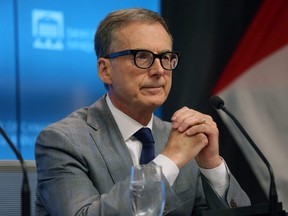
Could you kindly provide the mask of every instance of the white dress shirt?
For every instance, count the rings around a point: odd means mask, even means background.
[[[132,159],[134,165],[138,165],[141,152],[142,148],[142,143],[133,136],[133,134],[143,127],[147,127],[151,129],[153,135],[152,125],[153,121],[153,115],[147,126],[142,125],[115,107],[107,94],[106,99],[108,106],[116,122],[131,155]],[[199,167],[202,174],[209,180],[213,187],[220,197],[224,195],[228,187],[229,182],[228,177],[228,173],[226,165],[223,159],[222,164],[215,168],[211,169],[204,169]],[[154,158],[153,162],[162,167],[162,171],[168,182],[172,186],[179,173],[179,169],[175,163],[167,157],[161,154],[159,154]]]

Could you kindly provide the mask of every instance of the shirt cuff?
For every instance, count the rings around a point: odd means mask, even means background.
[[[170,186],[172,186],[174,183],[179,173],[179,169],[175,163],[167,157],[161,154],[158,155],[158,156],[154,158],[153,163],[154,161],[157,165],[162,167],[162,172],[163,174],[166,178]]]
[[[206,177],[220,197],[222,198],[225,194],[228,188],[229,184],[229,177],[228,172],[229,174],[228,168],[226,165],[225,161],[222,159],[222,163],[218,166],[214,168],[210,169],[206,169],[199,167],[201,173]]]

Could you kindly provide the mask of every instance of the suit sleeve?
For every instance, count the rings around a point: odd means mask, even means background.
[[[208,209],[232,208],[237,207],[251,205],[250,200],[246,193],[245,193],[237,181],[231,173],[229,173],[229,186],[227,190],[226,194],[227,195],[222,198],[219,197],[217,193],[210,184],[208,180],[206,179],[204,175],[201,174],[202,183],[204,191],[206,201]]]

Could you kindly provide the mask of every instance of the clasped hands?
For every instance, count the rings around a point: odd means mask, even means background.
[[[183,107],[174,113],[171,119],[172,123],[172,128],[168,140],[168,142],[162,153],[164,155],[171,159],[180,168],[182,167],[191,160],[195,158],[198,164],[202,168],[209,169],[214,168],[218,166],[222,163],[222,159],[219,155],[219,132],[216,124],[213,120],[211,116],[204,114],[194,110],[187,107]]]

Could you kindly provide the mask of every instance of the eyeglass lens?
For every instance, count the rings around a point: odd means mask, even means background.
[[[136,53],[135,58],[135,64],[139,67],[145,69],[150,67],[153,63],[155,58],[153,53],[148,51],[140,51]],[[176,68],[176,67],[178,63],[178,55],[172,52],[168,52],[160,55],[160,59],[162,67],[168,70],[172,70],[172,69]]]

